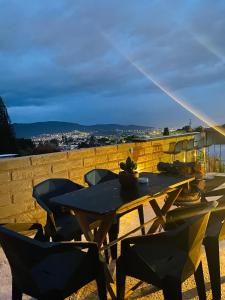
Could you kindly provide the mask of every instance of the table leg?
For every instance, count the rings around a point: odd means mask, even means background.
[[[88,214],[84,212],[79,211],[76,211],[76,214],[77,220],[85,236],[88,241],[93,241],[97,242],[99,248],[101,247],[112,224],[115,217],[115,214],[111,214],[104,216],[99,216],[97,217],[101,220],[99,228],[94,230],[94,234],[92,233],[90,228],[90,224],[88,221]],[[101,260],[104,264],[104,268],[106,279],[108,292],[113,300],[116,300],[116,286],[103,256],[99,252],[99,256]]]
[[[154,233],[158,229],[160,225],[163,227],[164,227],[166,220],[166,214],[177,199],[181,192],[183,188],[183,187],[180,188],[168,194],[168,196],[165,202],[165,203],[161,209],[155,199],[154,198],[151,202],[150,200],[150,204],[155,213],[158,218],[152,225],[148,231],[148,234]]]
[[[79,211],[79,213],[77,210],[76,214],[76,218],[87,241],[94,241],[94,236],[92,232],[91,233],[90,225],[88,221],[88,217],[87,214]]]

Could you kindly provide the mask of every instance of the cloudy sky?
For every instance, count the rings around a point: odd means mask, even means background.
[[[70,121],[85,124],[107,123],[138,124],[154,126],[180,126],[188,123],[190,118],[195,125],[202,123],[175,102],[141,74],[129,61],[130,60],[150,74],[155,79],[189,104],[219,123],[225,123],[225,0],[191,0],[187,1],[173,0],[164,1],[154,0],[44,0],[0,0],[0,94],[4,99],[13,122],[30,122],[52,120]]]

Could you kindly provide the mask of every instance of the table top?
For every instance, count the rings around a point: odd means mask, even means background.
[[[180,186],[191,181],[195,179],[194,177],[180,176],[174,176],[166,174],[146,173],[145,172],[140,174],[141,177],[149,177],[149,183],[138,183],[137,186],[129,190],[122,189],[118,179],[107,181],[91,187],[64,194],[56,197],[51,198],[50,201],[55,204],[65,206],[75,210],[79,210],[85,212],[103,215],[115,213],[124,205],[130,203],[135,200],[139,199],[146,196],[152,197],[165,192],[169,189]]]

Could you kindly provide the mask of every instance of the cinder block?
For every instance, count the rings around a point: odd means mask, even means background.
[[[84,173],[85,174],[91,170],[95,168],[83,168],[81,169],[77,169],[69,170],[69,176],[70,180],[72,178],[82,178],[84,177]]]
[[[97,147],[95,148],[96,154],[97,155],[104,154],[113,153],[117,152],[117,145],[109,145],[111,146]]]
[[[17,170],[13,170],[12,173],[12,180],[18,180],[31,178],[35,178],[43,176],[48,175],[50,176],[51,172],[51,166],[49,165],[44,165],[40,166],[36,166],[24,169]]]
[[[26,179],[27,180],[21,180],[8,182],[4,184],[0,184],[0,193],[3,194],[8,192],[14,194],[15,192],[29,190],[32,188],[32,182],[30,178],[30,180]]]
[[[16,222],[16,218],[12,216],[12,217],[1,218],[0,216],[0,222],[1,224],[10,223],[15,223]]]
[[[119,164],[118,162],[109,162],[108,165],[107,164],[109,170],[111,170],[120,169]]]
[[[9,182],[11,179],[10,172],[9,171],[5,171],[1,172],[0,170],[0,183]]]
[[[68,171],[66,170],[67,171],[56,172],[58,173],[53,173],[51,176],[51,178],[64,178],[68,179],[69,177]]]
[[[86,157],[90,157],[95,155],[95,148],[88,148],[86,149],[82,149],[71,151],[68,152],[68,159],[70,160],[74,160]]]
[[[36,222],[40,223],[44,226],[46,223],[46,213],[43,209],[38,206],[38,208],[25,212],[22,213],[15,216],[16,220],[17,223],[24,222]]]
[[[71,169],[76,168],[82,168],[83,166],[83,159],[78,159],[76,160],[72,160],[64,162],[57,163],[53,163],[52,168],[52,172],[55,173]]]
[[[46,164],[50,164],[54,162],[65,161],[67,160],[67,152],[59,152],[55,153],[39,155],[36,155],[31,157],[31,161],[33,166],[41,165]]]
[[[0,207],[4,206],[9,205],[12,203],[11,195],[8,193],[2,194],[1,192],[0,197]]]
[[[24,205],[20,205],[11,204],[7,205],[3,207],[1,207],[0,212],[0,218],[5,218],[14,216],[19,214],[23,212],[26,208],[26,206]],[[28,210],[30,209],[28,206]]]
[[[124,144],[119,144],[117,145],[118,149],[118,152],[121,152],[127,150],[127,151],[131,151],[131,155],[135,147],[135,143],[126,143]]]
[[[136,161],[137,161],[138,164],[142,162],[145,162],[149,160],[149,157],[145,155],[141,156],[139,156]]]
[[[85,186],[85,184],[84,177],[75,177],[71,178],[70,176],[70,180],[74,182],[83,186]]]
[[[16,204],[20,204],[26,202],[34,201],[34,199],[32,197],[32,190],[28,191],[20,192],[18,192],[14,194],[13,195],[13,203]]]
[[[96,164],[96,169],[111,169],[109,167],[109,163],[98,163],[100,164]]]
[[[153,148],[152,147],[148,147],[146,148],[145,149],[145,154],[152,154],[153,152]]]
[[[134,151],[133,156],[136,157],[140,156],[145,154],[145,149],[143,148],[134,148]]]
[[[94,169],[95,163],[95,157],[91,157],[87,158],[83,158],[85,159],[83,161],[84,167],[88,167],[92,166]]]
[[[101,155],[95,157],[95,164],[104,163],[108,162],[108,156],[106,155],[102,155],[100,156]]]
[[[1,159],[0,162],[0,171],[6,171],[14,169],[25,168],[30,166],[31,164],[30,157],[24,157],[20,158],[16,158],[6,159]]]

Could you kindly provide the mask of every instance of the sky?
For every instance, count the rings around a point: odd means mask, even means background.
[[[34,0],[0,0],[0,93],[7,106],[12,122],[24,123],[53,120],[73,122],[83,124],[115,123],[145,125],[159,127],[179,127],[189,123],[190,118],[194,127],[203,123],[160,90],[132,65],[130,61],[141,67],[161,84],[166,86],[175,94],[192,106],[218,123],[225,124],[225,0],[191,0],[187,1],[173,0],[164,1],[156,0],[48,0],[44,1]]]

